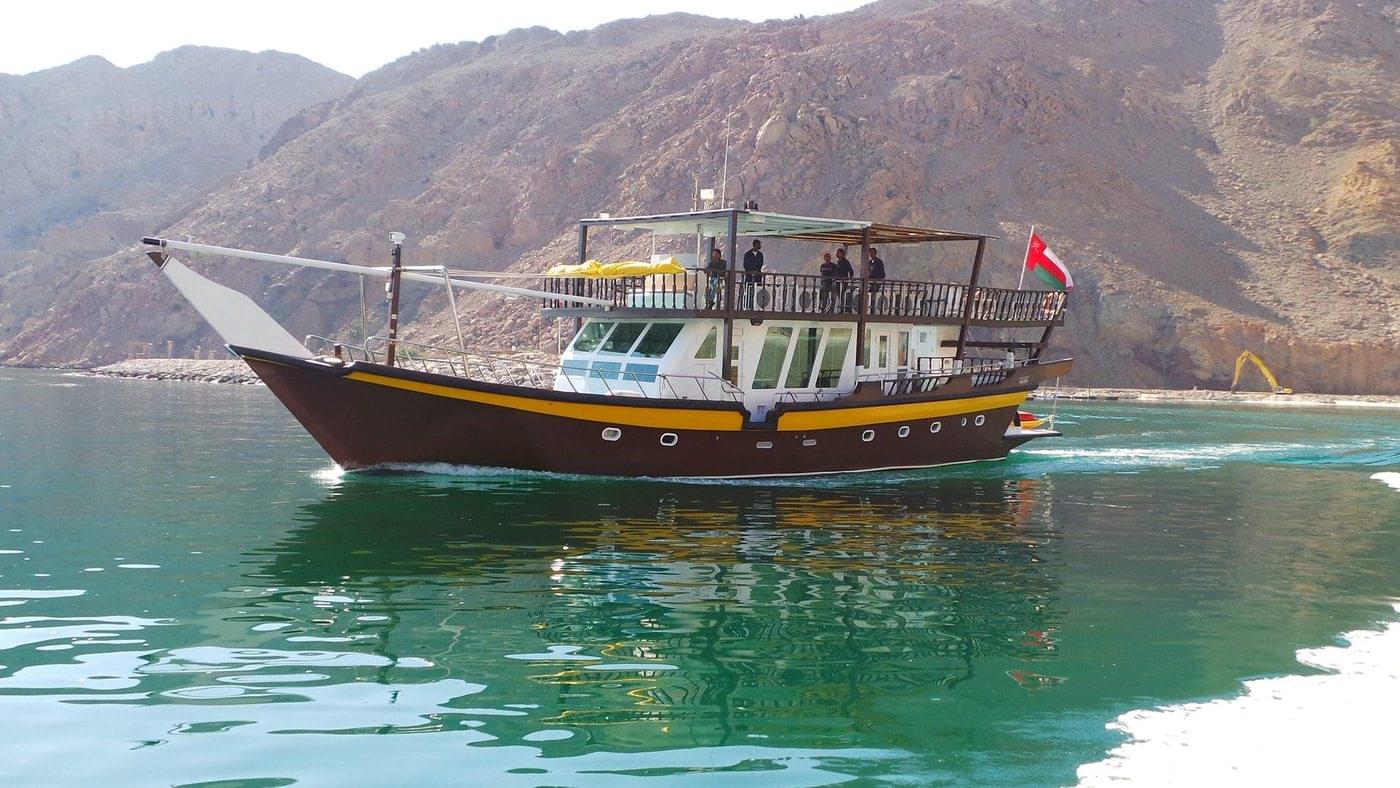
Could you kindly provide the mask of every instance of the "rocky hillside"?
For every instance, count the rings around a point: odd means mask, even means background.
[[[158,55],[151,62],[123,70],[96,56],[25,76],[0,75],[0,284],[0,342],[51,305],[54,284],[91,259],[111,254],[153,227],[166,225],[171,209],[196,199],[214,184],[249,165],[285,120],[308,106],[342,94],[354,80],[297,56],[271,52],[257,54],[210,48],[185,47]]]
[[[881,2],[841,16],[750,25],[681,15],[626,21],[567,36],[541,29],[426,50],[367,76],[340,99],[308,109],[282,126],[259,160],[154,229],[176,236],[363,263],[383,261],[388,230],[406,231],[412,261],[535,271],[572,255],[574,218],[593,213],[689,208],[695,175],[715,183],[729,127],[731,196],[757,199],[767,209],[991,230],[1005,237],[992,248],[992,284],[1013,284],[1028,225],[1036,223],[1080,281],[1059,349],[1080,357],[1075,383],[1182,387],[1227,385],[1235,354],[1246,347],[1261,353],[1295,389],[1329,392],[1400,392],[1400,244],[1396,139],[1400,137],[1400,12],[1387,4],[1246,0],[1159,3],[1086,0],[990,0],[986,2]],[[209,345],[213,337],[133,249],[68,268],[52,307],[0,347],[0,356],[17,363],[97,363],[119,358],[135,340]],[[254,295],[298,334],[345,332],[360,312],[353,280],[232,262],[203,268]],[[465,304],[475,341],[490,346],[553,347],[556,334],[527,303],[474,297]],[[893,275],[964,274],[942,255],[919,249],[885,251]],[[427,337],[447,331],[438,295],[409,305]],[[785,248],[769,258],[788,271],[812,265]]]

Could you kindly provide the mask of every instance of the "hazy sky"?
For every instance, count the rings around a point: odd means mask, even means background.
[[[415,50],[435,44],[479,39],[520,27],[541,25],[562,31],[586,29],[610,20],[679,11],[753,20],[834,13],[858,7],[869,0],[710,0],[686,3],[669,0],[574,0],[565,3],[536,0],[492,0],[485,2],[406,0],[141,0],[87,0],[39,0],[35,2],[6,2],[3,14],[8,32],[0,46],[0,73],[20,74],[60,65],[87,55],[101,55],[120,67],[145,62],[159,52],[190,43],[255,51],[270,49],[296,53],[356,77]]]

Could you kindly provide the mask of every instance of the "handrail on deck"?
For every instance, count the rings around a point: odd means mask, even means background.
[[[961,321],[968,289],[964,284],[907,280],[866,280],[771,272],[755,274],[735,272],[735,308],[737,312],[791,315],[857,314],[862,297],[868,298],[867,318],[920,318]],[[726,276],[701,269],[687,269],[684,273],[612,278],[545,277],[544,292],[608,300],[614,309],[627,308],[723,312],[725,301]],[[978,287],[973,299],[971,319],[980,323],[1048,325],[1062,322],[1066,301],[1065,292]],[[545,308],[564,309],[574,305],[561,299],[545,301]]]

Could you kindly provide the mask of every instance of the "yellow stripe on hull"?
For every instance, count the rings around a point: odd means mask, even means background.
[[[559,417],[596,422],[613,425],[688,430],[737,431],[743,428],[743,414],[733,411],[662,408],[557,401],[471,390],[362,372],[351,372],[345,376],[351,380],[437,396]]]
[[[350,380],[431,395],[559,417],[613,425],[684,430],[738,431],[743,428],[743,416],[740,412],[569,402],[471,390],[353,370],[344,377]],[[784,413],[779,418],[778,431],[811,431],[934,418],[1019,406],[1027,397],[1026,391],[1005,394],[930,402],[919,402]]]
[[[921,402],[813,411],[801,411],[782,414],[779,418],[778,431],[810,431],[943,417],[1020,405],[1027,397],[1026,391],[1005,394],[930,402]]]

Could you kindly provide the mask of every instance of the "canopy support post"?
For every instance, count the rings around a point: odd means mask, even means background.
[[[860,307],[858,311],[855,366],[860,369],[864,369],[864,361],[866,350],[866,343],[865,336],[868,311],[867,304],[867,261],[870,237],[869,226],[861,229],[861,253],[860,257],[858,303]]]
[[[734,297],[735,277],[734,257],[737,250],[738,210],[730,208],[729,212],[728,227],[728,248],[729,256],[726,273],[725,284],[724,353],[722,367],[722,378],[734,382],[732,350],[734,311],[735,301]]]
[[[979,278],[987,238],[978,238],[971,276],[969,282],[955,356],[955,361],[962,361],[965,357],[966,345],[976,297]]]
[[[395,366],[401,283],[402,275],[402,244],[404,237],[403,233],[396,232],[389,234],[393,245],[391,255],[392,260],[389,280],[390,296],[388,327],[388,341],[386,362],[389,367]]]
[[[368,348],[368,334],[367,327],[368,323],[367,316],[367,303],[365,287],[365,278],[363,274],[358,276],[359,282],[360,320],[360,326],[362,338],[362,347]]]

